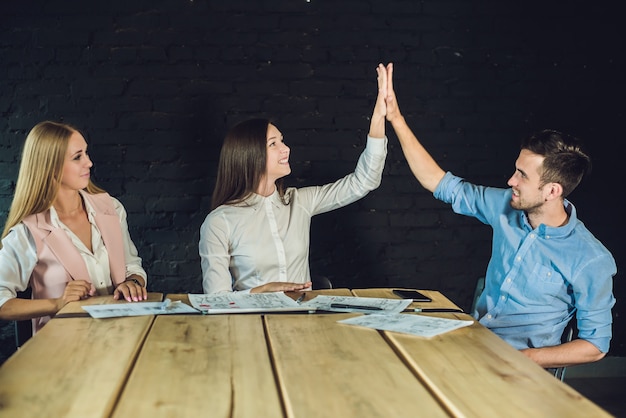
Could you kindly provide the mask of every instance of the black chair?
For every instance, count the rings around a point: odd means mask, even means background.
[[[32,320],[15,320],[14,323],[14,328],[16,345],[16,349],[19,349],[26,341],[32,337]],[[16,293],[18,298],[29,299],[31,298],[31,289],[29,288],[24,291]]]
[[[477,280],[475,288],[472,302],[471,309],[469,312],[472,315],[476,307],[477,302],[484,289],[485,283],[485,277],[479,277]]]
[[[312,275],[311,277],[312,285],[312,289],[314,290],[331,289],[333,288],[332,283],[328,277],[320,275]]]
[[[574,337],[577,331],[576,326],[576,315],[569,321],[563,333],[561,338],[561,342],[564,343],[571,341]],[[473,313],[475,309],[477,301],[481,294],[484,289],[485,283],[485,277],[480,277],[477,281],[473,297],[472,305],[470,313],[474,314]],[[553,373],[556,378],[562,381],[564,381],[566,367],[560,367],[558,368],[554,368],[546,369],[550,372]]]
[[[565,328],[561,338],[562,343],[570,342],[574,338],[577,333],[577,327],[576,314],[570,320]],[[558,380],[564,381],[566,366],[554,369],[554,375]]]

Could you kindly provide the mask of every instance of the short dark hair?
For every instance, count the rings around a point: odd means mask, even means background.
[[[578,185],[581,181],[584,175],[590,172],[591,168],[591,162],[590,158],[584,150],[582,142],[576,137],[553,130],[542,130],[522,140],[521,145],[521,149],[525,149],[539,155],[544,156],[541,175],[542,184],[552,183],[550,182],[559,183],[563,189],[563,197],[567,197]]]

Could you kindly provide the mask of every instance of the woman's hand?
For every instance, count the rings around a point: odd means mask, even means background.
[[[387,108],[386,100],[388,92],[388,84],[387,80],[388,74],[388,69],[383,64],[379,64],[376,69],[377,73],[377,80],[378,90],[377,97],[370,124],[369,136],[373,138],[383,138],[385,135],[385,119],[387,111],[386,106]]]
[[[129,302],[133,302],[143,301],[147,299],[147,289],[140,284],[135,283],[135,280],[139,281],[139,283],[143,283],[143,279],[139,276],[133,275],[128,278],[123,282],[118,285],[114,292],[113,297],[116,300],[123,298]]]
[[[392,64],[388,64],[387,68],[381,63],[376,67],[377,75],[378,93],[376,102],[373,113],[373,116],[378,117],[385,117],[387,112],[386,107],[386,100],[388,93],[388,71]]]
[[[61,297],[56,299],[57,311],[64,307],[67,303],[80,300],[85,299],[91,296],[95,295],[95,289],[90,282],[83,280],[70,280],[67,284]]]
[[[251,293],[283,292],[303,290],[311,288],[313,282],[309,282],[303,283],[281,282],[271,282],[254,288],[250,290],[250,294]]]

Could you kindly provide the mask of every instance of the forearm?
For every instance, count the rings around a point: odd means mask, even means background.
[[[6,301],[0,308],[0,319],[9,321],[14,320],[24,320],[47,316],[52,316],[56,314],[60,308],[57,299],[27,299],[16,298]]]
[[[386,123],[385,115],[379,115],[375,111],[371,118],[370,125],[369,136],[373,138],[385,138],[385,121]]]
[[[445,174],[445,172],[436,162],[418,140],[407,124],[403,116],[397,116],[391,122],[392,125],[401,145],[403,152],[411,170],[416,178],[425,189],[433,192]]]
[[[541,366],[545,368],[550,368],[563,367],[594,362],[602,359],[605,355],[594,345],[587,341],[581,339],[577,339],[557,346],[538,348],[532,348],[521,350],[522,353]]]

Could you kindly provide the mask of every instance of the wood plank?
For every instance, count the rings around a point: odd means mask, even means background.
[[[203,416],[220,417],[283,417],[283,411],[273,372],[265,338],[261,315],[166,315],[157,317],[113,416],[122,418],[133,417],[199,417]]]
[[[91,316],[81,307],[88,305],[118,304],[131,303],[141,303],[139,302],[128,302],[125,300],[114,300],[112,295],[108,295],[104,296],[96,296],[76,302],[71,302],[66,305],[56,314],[54,318],[60,318],[89,317]],[[163,294],[155,292],[148,292],[148,298],[145,302],[157,302],[163,300]]]
[[[420,378],[454,415],[460,417],[498,418],[557,417],[608,417],[607,413],[567,385],[558,380],[535,363],[506,343],[486,328],[476,322],[472,326],[463,328],[428,339],[399,333],[385,332],[386,336]],[[460,319],[471,319],[466,314],[453,314]]]
[[[431,298],[433,302],[414,302],[408,307],[413,308],[449,308],[462,309],[438,291],[430,290],[411,289],[399,288],[368,288],[366,289],[353,289],[352,292],[355,296],[400,299],[393,292],[394,289],[408,290],[417,290],[421,293]]]
[[[449,416],[422,384],[404,364],[376,330],[340,324],[336,322],[354,314],[315,314],[311,315],[266,315],[265,319],[270,346],[287,415],[291,417],[399,417],[404,416],[445,417]]]
[[[153,316],[108,319],[77,318],[67,319],[52,319],[0,367],[0,415],[14,418],[25,417],[77,417],[81,418],[108,417],[118,397],[153,320]]]

